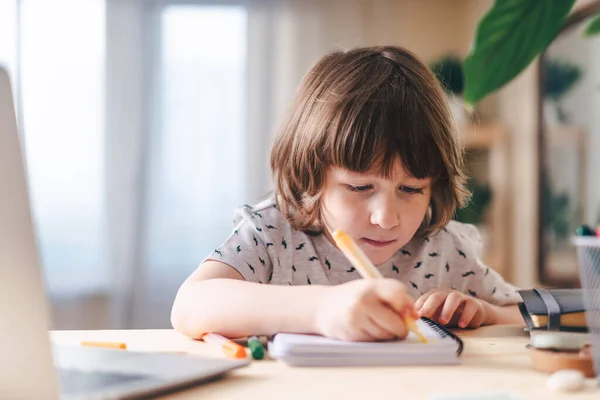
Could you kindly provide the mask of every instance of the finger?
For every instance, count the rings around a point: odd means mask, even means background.
[[[401,315],[405,315],[407,314],[416,317],[416,312],[414,306],[414,300],[407,294],[405,286],[401,282],[390,279],[381,279],[377,284],[376,288],[376,293],[379,300],[385,303],[394,310]]]
[[[431,290],[433,291],[429,291],[423,295],[418,298],[415,302],[415,308],[418,312],[421,309],[425,302],[432,294],[437,292],[437,290]]]
[[[431,295],[425,302],[421,309],[419,311],[419,316],[431,318],[437,314],[440,308],[443,304],[446,298],[446,294],[441,292],[436,292]]]
[[[361,342],[362,341],[374,341],[373,337],[364,329],[360,328],[361,329],[356,329],[348,330],[337,336],[335,338],[340,340]]]
[[[467,302],[463,302],[458,308],[455,312],[450,321],[444,325],[451,327],[458,327],[458,321],[464,310],[465,304]]]
[[[479,304],[475,301],[467,301],[463,311],[458,322],[458,326],[461,328],[467,327],[473,320],[477,313],[480,309]]]
[[[366,310],[363,312],[359,313],[352,318],[350,324],[340,338],[343,340],[352,341],[370,341],[375,340],[375,337],[366,329],[370,323],[368,313]]]
[[[362,330],[365,332],[371,337],[371,340],[380,341],[385,340],[389,340],[393,339],[395,335],[377,324],[371,317]]]
[[[466,298],[460,293],[455,291],[451,291],[447,296],[440,314],[439,322],[443,324],[447,324],[452,318],[456,311],[462,303],[466,301]]]
[[[355,334],[355,339],[354,337],[353,341],[360,341],[371,342],[377,340],[366,328],[362,328]]]
[[[396,338],[404,339],[407,335],[408,331],[403,319],[399,314],[387,306],[382,306],[374,309],[370,316],[371,321],[389,334],[389,339]]]

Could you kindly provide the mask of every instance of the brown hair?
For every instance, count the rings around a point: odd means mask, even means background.
[[[400,47],[382,46],[334,52],[323,57],[304,78],[289,112],[273,144],[270,161],[275,187],[275,196],[278,207],[295,229],[306,231],[323,229],[320,219],[320,197],[328,167],[335,166],[357,172],[371,171],[375,167],[383,177],[390,177],[394,161],[399,157],[405,170],[417,179],[432,177],[432,195],[429,211],[419,232],[423,234],[434,233],[450,221],[457,207],[463,207],[470,194],[465,186],[464,154],[456,133],[443,89],[433,74],[415,55]]]

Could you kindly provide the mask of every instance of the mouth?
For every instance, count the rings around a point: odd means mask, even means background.
[[[362,238],[361,241],[371,246],[380,248],[381,247],[385,247],[393,244],[397,240],[377,240],[366,238]]]

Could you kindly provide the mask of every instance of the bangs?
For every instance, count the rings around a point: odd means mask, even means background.
[[[375,83],[369,91],[361,93],[357,92],[356,96],[340,96],[346,100],[321,109],[326,113],[329,121],[327,140],[324,147],[325,163],[359,173],[374,173],[387,179],[391,178],[394,164],[398,159],[407,173],[418,179],[430,178],[434,180],[449,175],[435,137],[439,137],[440,123],[436,119],[436,113],[431,110],[425,99],[413,96],[403,96],[406,89],[415,92],[415,88],[407,88],[408,83],[393,75],[381,79],[385,85]]]

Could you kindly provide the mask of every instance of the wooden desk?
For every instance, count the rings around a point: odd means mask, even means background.
[[[517,399],[600,399],[600,388],[594,379],[586,379],[586,388],[582,392],[567,394],[551,392],[545,385],[548,375],[533,370],[526,345],[530,339],[519,326],[493,326],[471,331],[457,331],[466,343],[461,365],[443,366],[417,366],[362,368],[293,368],[271,360],[256,361],[250,366],[233,372],[224,379],[199,386],[193,389],[163,397],[165,399],[193,399],[200,398],[237,399],[305,399],[312,398],[373,400],[378,399],[429,399],[436,395],[444,393],[450,395],[501,392],[512,394]],[[130,350],[149,351],[181,351],[207,356],[222,357],[220,351],[203,343],[188,339],[171,330],[116,330],[112,331],[56,331],[51,334],[56,343],[78,344],[82,340],[119,341],[126,342]]]

